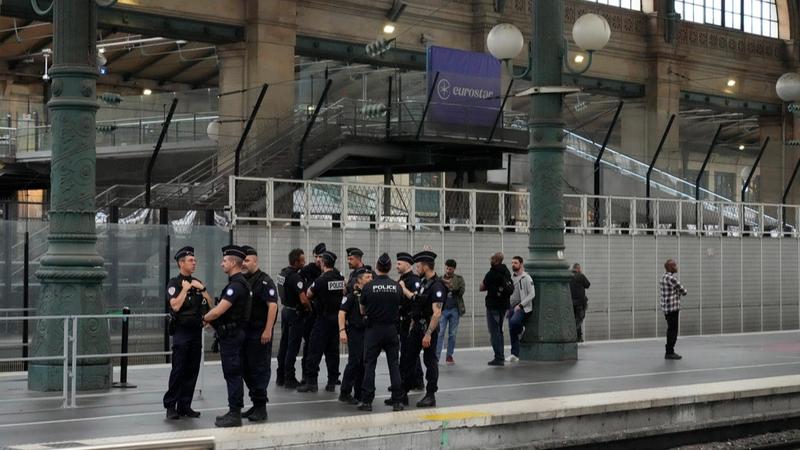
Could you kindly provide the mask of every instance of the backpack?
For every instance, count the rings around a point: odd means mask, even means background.
[[[508,277],[504,277],[502,286],[498,288],[497,295],[500,300],[504,301],[508,301],[512,295],[514,291],[514,284],[512,278]]]

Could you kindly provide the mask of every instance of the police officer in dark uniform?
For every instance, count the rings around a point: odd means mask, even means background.
[[[353,292],[356,282],[356,273],[360,268],[365,268],[371,272],[374,278],[376,274],[372,270],[370,266],[364,264],[362,259],[364,254],[362,250],[358,248],[352,247],[346,249],[347,255],[348,266],[351,270],[346,285],[346,293],[350,293]]]
[[[271,371],[272,338],[278,307],[277,303],[278,297],[277,288],[270,276],[261,271],[258,266],[258,255],[256,249],[250,246],[242,246],[246,256],[243,263],[243,273],[249,284],[252,294],[252,304],[250,318],[245,331],[245,339],[243,373],[244,381],[249,390],[249,395],[253,404],[249,410],[243,413],[242,417],[254,422],[259,422],[267,420],[266,404],[268,401],[267,392]]]
[[[414,260],[418,267],[419,272],[424,278],[418,293],[413,293],[402,281],[403,292],[406,297],[412,300],[410,316],[412,320],[408,338],[408,351],[402,363],[402,372],[407,375],[403,378],[405,394],[412,388],[411,382],[414,369],[420,351],[423,351],[423,361],[426,367],[426,395],[417,403],[417,407],[431,407],[436,406],[435,394],[438,389],[438,357],[436,353],[436,341],[438,337],[438,325],[441,314],[442,305],[447,296],[448,289],[441,279],[434,270],[436,254],[430,251],[421,251],[414,256]]]
[[[413,292],[417,292],[421,285],[421,279],[412,270],[414,262],[412,255],[406,252],[401,252],[397,254],[397,270],[400,275],[398,281],[402,281],[408,289]],[[400,338],[400,353],[402,362],[403,356],[407,351],[407,344],[409,331],[411,323],[410,310],[410,302],[406,302],[400,309],[400,319],[398,325],[398,331]],[[411,382],[412,390],[424,390],[424,384],[421,360],[418,356],[416,359],[416,365]],[[401,373],[402,377],[406,375]]]
[[[173,336],[172,347],[172,367],[169,379],[168,389],[163,398],[167,419],[177,419],[181,416],[193,418],[199,417],[200,413],[190,409],[201,361],[202,345],[203,315],[215,302],[202,283],[191,275],[196,271],[196,260],[193,247],[188,246],[180,249],[174,256],[180,272],[178,276],[169,280],[167,284],[167,296],[171,310],[169,330]]]
[[[246,255],[241,247],[233,245],[222,247],[223,257],[221,265],[223,270],[229,277],[229,282],[223,290],[215,307],[204,316],[204,321],[212,324],[216,331],[219,342],[222,369],[227,387],[229,412],[216,418],[215,425],[219,427],[230,427],[241,426],[241,412],[244,394],[242,372],[243,367],[242,360],[245,338],[245,330],[250,317],[251,307],[251,291],[247,280],[242,273],[242,264]]]
[[[364,287],[361,299],[361,308],[366,318],[367,325],[364,338],[365,344],[365,363],[362,396],[362,403],[358,408],[365,411],[371,411],[375,392],[375,371],[377,360],[381,351],[385,352],[389,371],[392,396],[386,403],[392,405],[395,412],[403,409],[403,397],[407,405],[407,400],[402,389],[398,359],[399,343],[396,326],[399,318],[399,308],[405,302],[400,285],[389,277],[388,273],[391,269],[391,258],[385,253],[379,257],[376,266],[378,276]]]
[[[317,392],[318,388],[317,382],[320,363],[323,355],[338,352],[338,312],[344,290],[344,278],[334,267],[337,258],[334,253],[327,251],[322,254],[323,273],[308,289],[306,295],[313,303],[317,316],[311,333],[308,358],[303,368],[305,375],[306,383],[298,387],[298,392]],[[329,361],[326,356],[329,377],[326,390],[331,391],[335,390],[335,378],[331,379],[330,376],[338,376],[338,367],[333,368],[329,365],[334,361]]]
[[[372,273],[365,267],[356,270],[356,282],[353,292],[348,294],[343,298],[338,317],[339,335],[340,342],[348,345],[348,360],[345,368],[339,397],[339,401],[350,404],[358,404],[361,398],[364,369],[364,333],[365,323],[360,307],[363,287],[372,280]]]
[[[318,243],[313,250],[313,256],[314,260],[303,267],[300,271],[300,275],[302,276],[306,286],[310,286],[322,273],[322,267],[321,256],[326,250],[326,243]],[[310,337],[316,317],[316,312],[312,308],[310,312],[302,311],[303,329],[303,341],[302,350],[301,367],[305,367],[309,352]],[[335,359],[337,371],[339,363],[339,356],[337,351],[336,355],[325,355],[326,359],[326,363],[330,365],[329,360],[331,358]],[[302,378],[300,384],[305,384],[306,380]],[[334,378],[338,379],[338,372]]]
[[[289,389],[296,389],[299,383],[295,376],[295,362],[300,349],[304,329],[303,314],[311,310],[310,305],[305,293],[307,285],[299,273],[300,269],[305,265],[305,256],[302,249],[296,248],[288,254],[289,266],[285,267],[280,273],[277,280],[278,289],[283,307],[281,314],[281,327],[282,331],[277,360],[276,384],[281,385]]]

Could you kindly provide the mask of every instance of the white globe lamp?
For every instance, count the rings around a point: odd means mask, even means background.
[[[784,102],[795,102],[800,100],[800,73],[790,72],[791,73],[786,73],[780,77],[776,83],[776,93]]]
[[[510,60],[516,57],[521,51],[524,45],[524,39],[522,33],[515,25],[507,23],[502,23],[493,27],[487,37],[487,47],[490,53],[496,58],[502,61]]]
[[[605,18],[597,14],[591,13],[587,13],[576,20],[573,26],[572,33],[573,41],[582,49],[590,52],[600,50],[608,43],[611,33],[610,26]]]
[[[215,142],[218,142],[219,137],[220,123],[217,119],[209,123],[207,127],[207,134],[210,139]]]

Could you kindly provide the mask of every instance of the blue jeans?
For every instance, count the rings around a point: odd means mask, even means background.
[[[441,360],[441,354],[445,333],[445,326],[448,330],[447,351],[446,357],[452,357],[453,355],[456,341],[456,337],[460,318],[458,308],[443,309],[439,324],[439,337],[438,335],[436,354],[438,360]]]
[[[487,308],[487,324],[490,335],[490,340],[494,353],[494,359],[499,361],[504,359],[504,347],[503,324],[505,317],[506,311],[502,310],[496,310]]]
[[[511,354],[515,356],[519,357],[520,336],[524,328],[524,320],[526,315],[523,309],[510,309],[507,315],[509,324],[509,329],[511,349]]]

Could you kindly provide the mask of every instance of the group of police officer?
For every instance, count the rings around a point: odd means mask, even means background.
[[[436,405],[435,394],[438,388],[437,331],[442,304],[447,296],[447,288],[435,271],[436,254],[430,251],[397,254],[398,282],[389,277],[393,262],[386,252],[378,258],[374,270],[362,262],[363,252],[357,248],[346,249],[350,272],[347,281],[336,267],[337,256],[321,243],[314,248],[314,261],[306,264],[303,249],[293,249],[288,256],[289,265],[281,271],[276,283],[258,267],[258,253],[253,247],[230,245],[222,248],[222,269],[230,279],[217,300],[209,294],[201,281],[193,277],[196,261],[193,247],[183,247],[175,255],[180,275],[168,281],[167,294],[171,311],[169,329],[173,339],[172,369],[163,402],[167,419],[196,418],[201,414],[190,408],[201,360],[203,326],[214,327],[228,394],[228,412],[216,418],[215,425],[219,427],[241,426],[243,417],[254,422],[267,421],[267,387],[270,379],[273,332],[280,298],[282,331],[277,360],[277,385],[300,392],[318,392],[319,366],[324,355],[327,368],[326,391],[334,392],[339,381],[339,342],[348,344],[348,359],[341,382],[339,400],[370,412],[375,394],[375,369],[380,352],[385,352],[389,368],[391,397],[384,402],[397,411],[408,405],[408,392],[424,386],[426,393],[416,406],[431,407]],[[301,381],[296,379],[295,364],[302,343]],[[245,383],[253,406],[243,413]],[[426,369],[424,385],[419,357],[421,351]],[[411,269],[416,263],[419,276]]]

